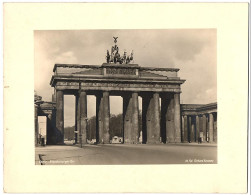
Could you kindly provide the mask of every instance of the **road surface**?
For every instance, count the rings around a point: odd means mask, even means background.
[[[51,165],[104,165],[143,164],[217,164],[217,145],[201,144],[193,144],[171,144],[149,145],[144,144],[134,145],[115,144],[99,145],[86,145],[82,148],[75,146],[66,145],[60,146],[54,146],[36,147],[35,151],[36,153],[36,164]]]

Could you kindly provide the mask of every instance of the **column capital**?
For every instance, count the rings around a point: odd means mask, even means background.
[[[159,93],[158,92],[154,92],[153,95],[153,97],[158,98],[159,98]]]
[[[109,92],[110,91],[106,90],[101,92],[104,93],[102,94],[107,93],[109,94]]]
[[[64,92],[64,89],[56,89],[56,92]]]
[[[80,89],[77,91],[82,92],[86,92],[86,89]]]

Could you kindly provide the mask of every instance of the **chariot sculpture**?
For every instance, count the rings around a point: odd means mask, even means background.
[[[123,56],[120,55],[119,50],[119,49],[116,43],[117,43],[117,41],[118,37],[114,37],[113,36],[115,45],[111,47],[111,54],[110,54],[108,49],[107,52],[106,59],[107,63],[122,64],[129,64],[133,59],[133,50],[130,55],[127,55],[127,53],[125,50]]]

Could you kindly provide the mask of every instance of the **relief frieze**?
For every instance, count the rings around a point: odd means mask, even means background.
[[[90,87],[113,87],[126,88],[124,87],[129,88],[147,88],[145,87],[150,88],[176,88],[178,87],[174,85],[162,84],[141,84],[143,83],[139,84],[125,83],[82,83],[81,86]]]
[[[115,74],[130,75],[136,75],[136,69],[130,69],[116,68],[106,68],[106,74],[115,75]]]
[[[102,83],[94,82],[82,82],[81,85],[83,87],[91,87],[89,88],[96,87],[110,87],[127,88],[159,88],[172,89],[176,89],[180,87],[177,85],[163,84],[145,83],[137,83],[139,84],[133,83],[110,83],[106,82]],[[57,82],[57,86],[67,86],[78,87],[79,85],[79,83],[77,82],[64,82],[60,81],[62,82]]]

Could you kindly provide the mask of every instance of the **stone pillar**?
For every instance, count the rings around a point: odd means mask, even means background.
[[[34,119],[35,129],[35,141],[34,139],[35,143],[35,146],[39,145],[38,144],[38,106],[36,105],[34,105],[34,114],[35,116],[34,117],[35,121]]]
[[[161,141],[162,143],[166,143],[167,140],[166,139],[167,135],[166,137],[166,116],[168,101],[167,94],[163,94],[161,98],[161,135],[160,133]]]
[[[142,118],[143,138],[143,143],[151,143],[149,144],[156,143],[160,143],[160,120],[159,95],[158,93],[150,94],[150,93],[144,95],[142,101]]]
[[[133,142],[132,130],[132,117],[131,119],[132,113],[132,97],[131,99],[130,95],[126,95],[124,96],[123,97],[123,128],[124,130],[123,135],[124,135],[123,139],[125,144],[131,144]]]
[[[110,109],[109,96],[109,92],[105,91],[103,93],[103,138],[104,144],[109,144],[110,142],[109,124],[110,122]]]
[[[194,120],[193,116],[189,116],[189,140],[190,142],[194,142],[195,141],[195,137],[194,139],[195,136],[195,131],[194,122],[193,118]]]
[[[171,143],[175,142],[175,134],[174,129],[175,131],[174,122],[174,98],[172,94],[164,94],[163,96],[162,94],[161,111],[161,132],[162,142],[165,143]]]
[[[79,99],[80,97],[78,93],[78,97],[77,112],[77,124],[78,138],[78,143],[80,138],[79,135],[80,137],[80,128],[81,124],[80,115],[80,100]]]
[[[182,127],[181,132],[181,141],[184,142],[184,132],[185,128],[184,119],[184,115],[182,115],[181,117],[182,123],[181,121],[182,124],[181,129]]]
[[[214,121],[213,114],[211,113],[209,113],[209,133],[208,131],[209,137],[209,143],[212,143],[213,141],[213,125]]]
[[[175,93],[174,96],[174,119],[175,135],[175,141],[176,143],[180,143],[181,141],[181,126],[180,128],[181,123],[180,118],[181,118],[180,111],[180,95],[179,93]]]
[[[138,112],[138,94],[134,92],[135,93],[133,93],[123,96],[123,112],[124,138],[124,143],[127,144],[131,144],[138,143],[139,141],[139,129]]]
[[[195,133],[196,135],[195,129],[194,116],[191,116],[191,142],[195,142],[196,138],[195,140]]]
[[[196,115],[196,141],[198,141],[200,136],[200,128],[199,121],[199,117],[200,116]]]
[[[159,95],[158,93],[154,93],[151,97],[149,103],[147,111],[147,143],[151,144],[154,143],[160,143],[160,116],[159,99]]]
[[[159,97],[159,93],[154,93],[153,96],[153,117],[152,115],[153,119],[153,132],[155,143],[160,143],[160,106]]]
[[[79,141],[81,147],[82,145],[87,143],[87,135],[86,137],[87,133],[87,96],[85,91],[80,91],[79,94],[79,98],[78,102],[80,107],[80,123],[79,140]]]
[[[139,131],[139,109],[138,98],[138,94],[139,93],[136,92],[132,93],[132,111],[133,109],[132,116],[132,124],[133,134],[135,141],[135,143],[139,143],[140,132]]]
[[[57,90],[56,93],[56,127],[57,135],[56,142],[59,144],[64,144],[64,100],[63,91],[61,90]]]
[[[191,121],[191,117],[189,114],[188,119],[188,138],[189,144],[191,141],[191,125],[192,127]]]
[[[184,142],[188,142],[188,127],[187,123],[188,125],[187,115],[184,115],[184,140],[183,138]]]
[[[102,115],[103,111],[103,96],[99,94],[99,95],[96,96],[96,142],[99,143],[104,143],[103,136],[103,113]]]
[[[213,140],[216,144],[217,142],[217,113],[214,113],[214,118],[213,116],[214,120],[213,131]]]
[[[207,118],[205,114],[202,116],[202,122],[203,120],[202,125],[203,138],[203,142],[207,142],[206,138],[207,138],[206,132],[207,124]]]
[[[79,112],[78,105],[79,105],[78,102],[78,97],[79,99],[78,95],[75,95],[75,132],[76,130],[75,135],[75,144],[79,143],[78,142],[78,131],[79,133],[78,128],[78,122],[79,120],[78,119],[79,115],[78,110]]]
[[[46,141],[46,145],[53,144],[53,140],[52,140],[54,131],[52,123],[52,111],[48,113],[47,118],[47,131],[45,141]]]

